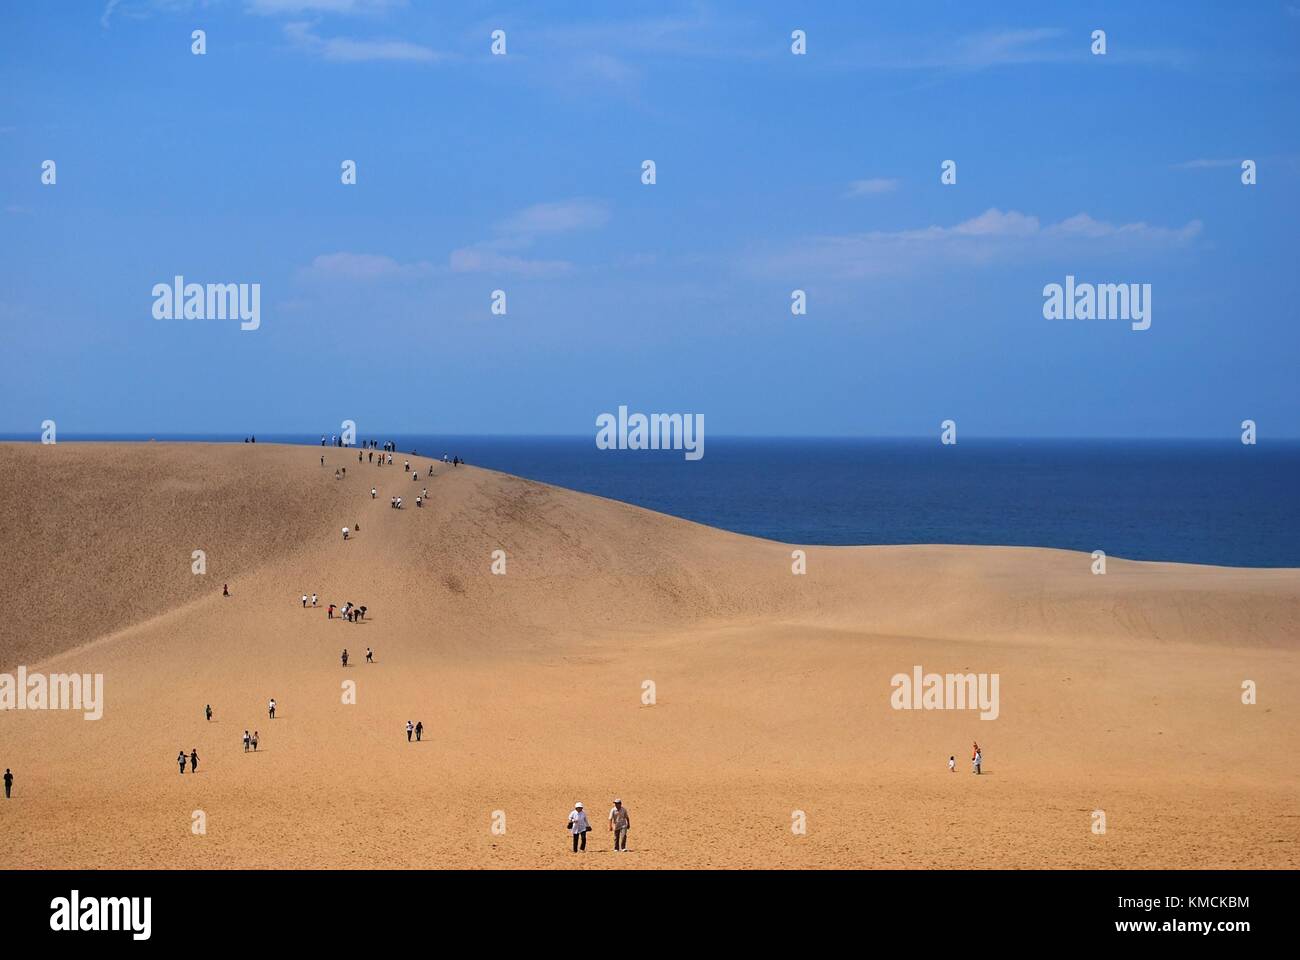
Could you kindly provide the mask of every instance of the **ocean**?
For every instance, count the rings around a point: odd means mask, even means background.
[[[1236,441],[1034,440],[963,439],[948,447],[933,439],[707,438],[704,458],[687,462],[681,452],[597,450],[593,437],[432,436],[395,434],[375,439],[396,441],[398,449],[432,456],[458,455],[470,463],[618,500],[744,534],[801,544],[989,544],[1055,547],[1136,559],[1254,567],[1300,567],[1300,442],[1247,444]],[[319,444],[319,436],[264,434],[258,441]],[[236,437],[154,435],[157,440],[243,440]],[[93,439],[141,440],[149,436],[123,435]]]

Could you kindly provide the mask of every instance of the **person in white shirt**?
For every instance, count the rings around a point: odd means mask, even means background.
[[[306,594],[303,594],[301,598],[302,606],[304,608],[306,608],[308,598]]]
[[[630,824],[630,817],[627,810],[622,804],[621,799],[616,798],[612,801],[614,805],[609,812],[609,821],[610,829],[614,835],[614,851],[619,852],[626,852],[627,834]]]
[[[311,605],[314,609],[318,604],[318,598],[317,594],[313,593],[311,597]]]
[[[349,527],[342,527],[342,537],[345,541],[349,539]]]
[[[590,824],[581,802],[577,802],[568,816],[567,828],[572,835],[573,852],[585,851],[586,841],[586,835],[590,830]]]
[[[274,698],[270,698],[268,705],[268,713],[270,719],[275,719],[276,702]]]
[[[948,767],[951,773],[955,773],[955,756],[951,755],[948,762]]]
[[[375,499],[377,495],[377,488],[372,487],[371,494],[372,492],[372,499]]]

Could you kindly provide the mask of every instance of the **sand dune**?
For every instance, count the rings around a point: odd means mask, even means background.
[[[922,866],[1293,867],[1300,863],[1300,780],[1290,759],[1300,737],[1300,572],[1109,561],[1106,576],[1093,576],[1086,553],[967,546],[807,548],[807,575],[791,574],[793,546],[746,538],[620,504],[476,468],[436,465],[433,480],[413,482],[400,466],[376,468],[339,449],[233,444],[0,445],[0,578],[11,601],[0,629],[0,670],[103,672],[106,690],[101,721],[62,711],[0,711],[0,765],[15,770],[15,799],[1,805],[3,866],[597,866]],[[919,664],[928,671],[999,674],[1000,713],[892,710],[890,678]],[[615,794],[626,800],[634,822],[627,856],[610,853],[603,818]],[[588,854],[570,854],[562,822],[577,798],[596,816]],[[323,604],[349,600],[369,606],[365,624],[326,620]],[[201,755],[199,775],[178,776],[173,760],[179,748]],[[969,774],[971,740],[985,747],[986,775]],[[262,732],[258,755],[245,755],[239,740],[245,727]],[[406,743],[406,720],[423,720],[425,742]],[[1259,703],[1241,704],[1242,681],[1258,682]],[[207,574],[191,572],[193,550],[206,551]],[[506,553],[506,575],[491,573],[493,550]],[[303,611],[298,596],[315,591],[323,607]],[[342,703],[342,681],[356,681],[356,704]],[[193,811],[206,813],[207,834],[191,833]],[[806,814],[807,834],[791,832],[793,812]],[[1095,810],[1106,812],[1106,834],[1091,832]],[[432,504],[415,510],[414,495],[427,484]],[[653,681],[657,702],[642,703],[644,682]],[[274,722],[264,712],[269,696],[281,705]]]

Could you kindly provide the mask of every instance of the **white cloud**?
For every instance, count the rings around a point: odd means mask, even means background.
[[[345,37],[324,38],[313,32],[312,24],[301,22],[291,22],[284,25],[285,34],[295,47],[328,60],[340,62],[391,61],[423,62],[428,63],[440,60],[445,57],[431,48],[402,40],[380,39],[358,40]]]
[[[1237,159],[1196,159],[1172,165],[1174,169],[1207,169],[1231,167],[1236,167],[1240,166],[1241,160]]]
[[[897,188],[900,182],[899,180],[890,178],[870,178],[859,180],[851,181],[846,196],[851,197],[857,197],[881,194],[891,192]]]
[[[503,254],[486,243],[454,250],[450,256],[450,269],[457,273],[495,273],[534,278],[559,275],[570,271],[573,266],[569,261],[530,259],[510,254]]]
[[[102,27],[107,30],[110,26],[110,19],[116,7],[120,4],[121,0],[108,0],[108,1],[102,13],[100,21]]]
[[[398,5],[397,0],[247,0],[245,7],[249,13],[268,16],[315,14],[355,14],[379,12]]]
[[[433,274],[437,270],[434,265],[426,261],[419,261],[405,264],[387,256],[344,252],[316,256],[308,267],[300,271],[300,277],[311,280],[340,280],[364,282],[421,277]]]
[[[1043,227],[1036,216],[992,208],[975,217],[951,226],[933,226],[895,231],[872,231],[858,234],[809,237],[772,257],[760,257],[752,266],[761,272],[798,270],[846,278],[891,274],[927,264],[955,264],[977,265],[1025,257],[1068,252],[1146,252],[1183,246],[1198,237],[1202,229],[1201,221],[1193,220],[1179,228],[1155,227],[1144,222],[1112,224],[1082,213]]]
[[[580,198],[572,200],[535,204],[522,210],[498,224],[498,230],[504,234],[529,236],[546,233],[557,233],[575,230],[597,228],[605,225],[609,219],[608,206],[600,201]]]
[[[551,259],[533,259],[506,252],[530,248],[541,237],[599,228],[605,225],[610,217],[608,206],[602,201],[583,198],[535,204],[519,211],[496,225],[497,238],[454,250],[449,258],[452,272],[491,272],[533,277],[552,276],[570,271],[574,267],[570,261]]]

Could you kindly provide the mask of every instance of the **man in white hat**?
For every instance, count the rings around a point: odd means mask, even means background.
[[[567,828],[572,833],[573,852],[585,851],[586,843],[586,835],[590,830],[590,824],[584,809],[582,802],[576,802],[573,809],[568,816]]]
[[[626,852],[627,834],[630,824],[630,817],[627,810],[622,804],[622,800],[616,797],[613,801],[614,806],[609,813],[609,821],[610,829],[614,835],[614,851],[619,852]]]

